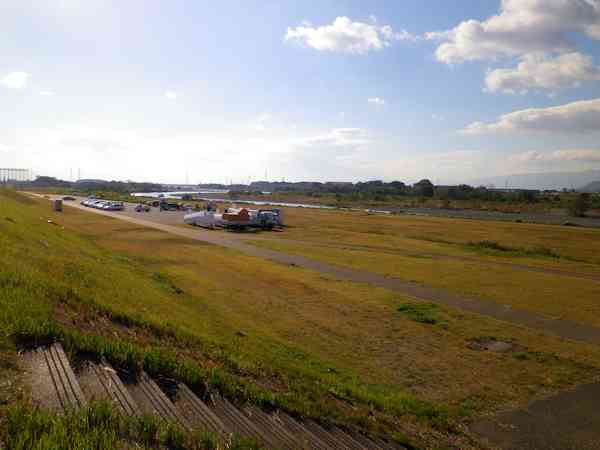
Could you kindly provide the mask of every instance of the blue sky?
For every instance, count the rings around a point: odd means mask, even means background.
[[[67,178],[79,169],[84,177],[182,182],[186,177],[193,182],[244,182],[261,179],[320,180],[398,179],[410,182],[426,177],[441,183],[466,181],[488,175],[600,168],[600,0],[338,1],[303,2],[281,1],[209,1],[7,0],[0,7],[0,165],[32,168],[37,173]]]

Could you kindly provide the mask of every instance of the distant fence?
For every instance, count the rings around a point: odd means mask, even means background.
[[[0,168],[0,183],[6,184],[7,183],[21,182],[25,182],[33,180],[33,174],[30,169],[14,168]]]

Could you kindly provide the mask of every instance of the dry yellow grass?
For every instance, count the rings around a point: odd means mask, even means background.
[[[396,385],[416,390],[427,397],[453,402],[473,391],[474,387],[463,385],[462,380],[471,373],[487,373],[476,395],[501,397],[507,394],[493,391],[487,384],[496,384],[495,370],[513,378],[513,390],[522,380],[538,377],[538,369],[521,372],[524,363],[502,355],[474,352],[466,348],[467,339],[490,335],[517,340],[525,346],[567,357],[576,348],[585,350],[576,352],[582,356],[590,352],[595,355],[596,348],[567,344],[563,354],[557,339],[544,337],[501,322],[440,308],[449,325],[445,327],[431,327],[408,320],[396,311],[399,304],[410,301],[385,290],[359,284],[332,280],[302,269],[287,267],[217,247],[170,236],[162,232],[137,227],[83,212],[69,211],[64,224],[77,230],[83,230],[101,246],[131,258],[150,272],[161,271],[187,294],[179,303],[148,305],[144,299],[134,299],[125,308],[132,310],[141,310],[153,317],[171,321],[177,316],[177,323],[204,335],[223,342],[229,341],[237,329],[247,332],[250,338],[236,343],[249,351],[269,353],[268,343],[261,342],[264,338],[279,340],[359,373],[371,383]],[[444,374],[452,369],[457,376],[444,381]],[[511,373],[506,364],[513,365],[517,373]]]
[[[524,270],[511,264],[558,270],[600,278],[600,230],[574,229],[565,227],[420,217],[395,217],[354,213],[322,211],[288,210],[287,219],[291,227],[282,234],[263,234],[260,239],[249,238],[253,244],[341,265],[417,282],[550,315],[600,326],[600,283],[588,279]],[[464,245],[484,240],[495,241],[502,245],[513,248],[547,250],[561,257],[553,257],[519,252],[497,252]]]

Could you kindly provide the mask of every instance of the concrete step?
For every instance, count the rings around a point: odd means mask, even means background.
[[[78,409],[86,405],[88,400],[108,400],[122,413],[128,416],[135,416],[145,413],[155,415],[169,422],[175,422],[188,429],[196,428],[210,431],[226,439],[234,433],[243,437],[252,437],[267,448],[284,450],[311,449],[337,450],[341,449],[356,450],[394,449],[401,447],[335,427],[326,428],[311,420],[297,420],[281,411],[270,414],[254,406],[238,408],[220,395],[213,395],[205,403],[184,384],[173,380],[162,380],[160,386],[143,371],[135,381],[122,378],[110,365],[103,363],[85,362],[77,378],[60,343],[24,353],[23,358],[28,380],[30,384],[34,403],[40,407],[61,413],[69,409]]]
[[[35,350],[26,352],[23,356],[27,379],[31,388],[33,402],[39,407],[61,413],[69,409],[78,409],[86,405],[86,400],[66,356],[63,347],[57,343],[47,347],[41,347]]]
[[[371,450],[391,450],[396,448],[381,440],[373,438],[369,438],[357,432],[349,432],[353,439],[357,441],[363,445],[363,448]]]
[[[346,448],[356,450],[381,450],[381,446],[376,444],[372,441],[363,436],[359,436],[358,433],[354,433],[340,429],[339,427],[332,427],[330,431],[331,434],[346,445]]]
[[[258,424],[250,421],[246,415],[232,404],[225,398],[218,395],[211,395],[212,402],[211,406],[216,415],[220,418],[227,428],[242,437],[250,437],[254,438],[263,445],[269,448],[278,448],[276,440],[271,435],[270,431],[263,428]]]
[[[176,391],[172,400],[176,408],[191,426],[212,432],[224,437],[233,433],[234,431],[227,428],[223,422],[208,405],[204,402],[183,383],[177,383],[176,387]]]
[[[285,427],[282,422],[273,415],[267,413],[255,406],[249,406],[242,409],[251,422],[270,433],[272,439],[276,444],[276,448],[288,450],[296,450],[300,448],[309,448],[304,445],[303,441]]]
[[[187,420],[183,417],[175,406],[154,381],[143,371],[135,382],[125,384],[135,402],[139,405],[141,412],[157,416],[169,422],[174,422],[179,424],[185,428],[190,429],[191,427]]]
[[[273,416],[284,425],[287,430],[297,436],[301,443],[303,448],[310,449],[316,449],[335,450],[340,447],[333,447],[326,441],[320,438],[307,428],[303,423],[296,420],[287,414],[282,412],[279,412]]]
[[[328,430],[314,421],[310,420],[302,421],[303,426],[304,426],[321,440],[325,442],[328,446],[334,449],[345,448],[343,449],[352,448],[348,446],[343,442],[340,442],[339,437],[335,436]]]
[[[86,397],[89,401],[96,400],[105,400],[109,401],[123,414],[129,416],[141,415],[141,410],[119,377],[116,371],[109,365],[105,363],[99,364],[91,362],[86,362],[82,370],[78,373],[79,383]]]

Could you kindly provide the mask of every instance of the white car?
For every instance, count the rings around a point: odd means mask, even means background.
[[[104,200],[98,200],[91,203],[92,208],[101,209],[109,202]]]
[[[112,211],[122,211],[124,208],[124,206],[122,202],[108,202],[107,204],[102,207],[102,209]]]

